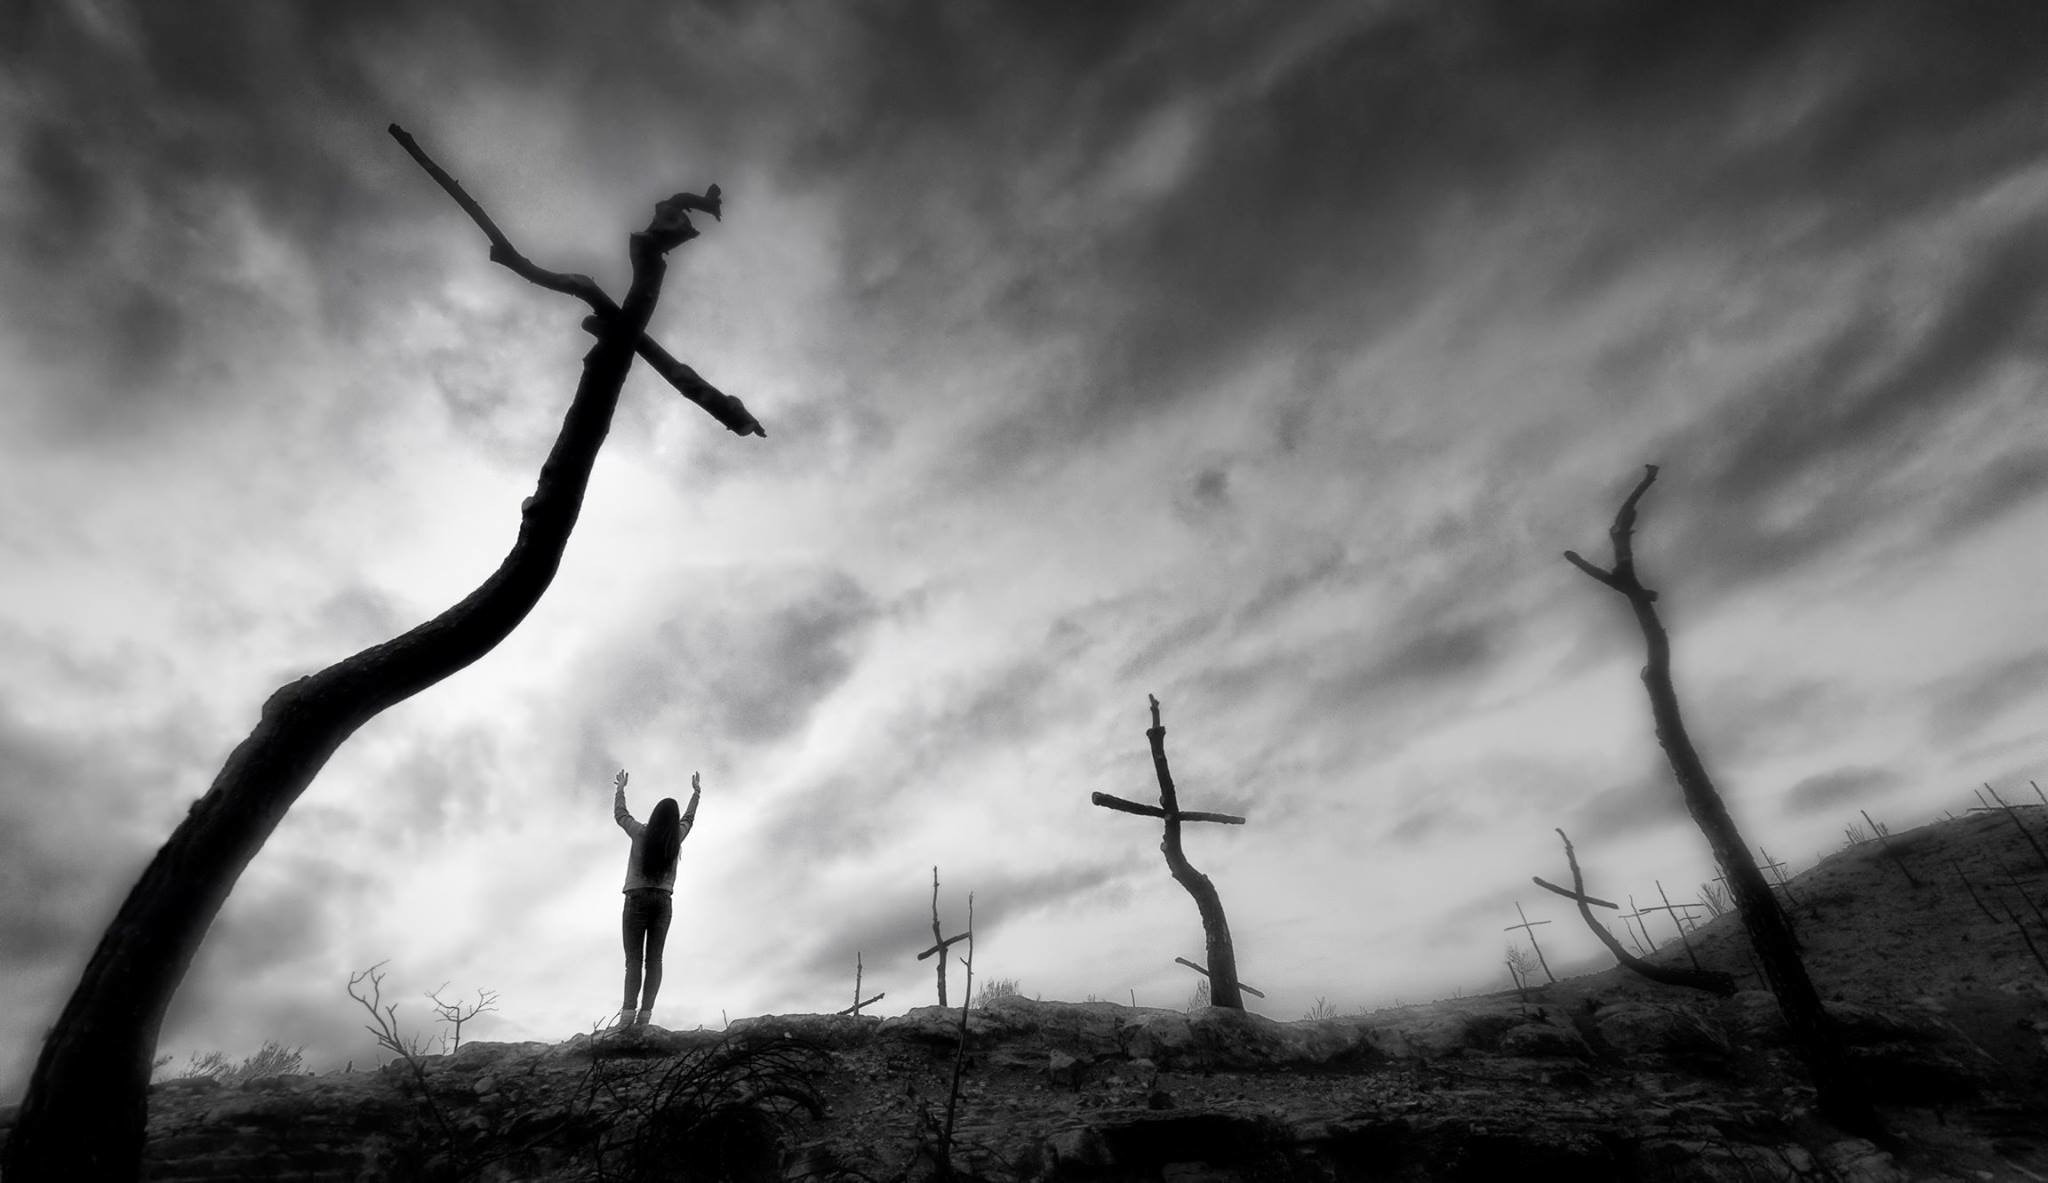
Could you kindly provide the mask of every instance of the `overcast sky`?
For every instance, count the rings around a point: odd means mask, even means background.
[[[1689,722],[1749,839],[1804,867],[1866,809],[1900,829],[2048,772],[2048,9],[2036,3],[1769,5],[1672,3],[295,5],[33,0],[0,8],[0,1100],[10,1099],[118,900],[281,683],[389,637],[464,596],[502,557],[579,372],[582,309],[488,263],[481,235],[384,132],[407,126],[538,263],[625,287],[625,236],[671,191],[722,185],[728,214],[674,254],[654,335],[760,416],[766,439],[733,437],[644,370],[631,378],[558,579],[533,615],[483,661],[375,719],[337,753],[242,877],[172,1007],[164,1052],[302,1044],[315,1068],[376,1058],[344,989],[351,971],[385,960],[402,1023],[432,1034],[422,990],[495,988],[502,1008],[465,1037],[562,1040],[617,1006],[623,837],[610,819],[611,774],[625,766],[640,815],[702,771],[705,799],[682,856],[659,1023],[845,1007],[858,951],[884,1014],[931,1002],[930,873],[939,864],[949,933],[975,892],[979,969],[1045,997],[1185,1005],[1203,942],[1194,906],[1163,866],[1156,822],[1089,807],[1091,791],[1156,800],[1144,729],[1156,693],[1184,806],[1247,814],[1247,827],[1189,827],[1188,856],[1221,890],[1244,975],[1275,1018],[1495,987],[1517,898],[1567,962],[1598,947],[1528,876],[1565,874],[1553,827],[1568,829],[1601,895],[1692,890],[1713,872],[1651,735],[1626,605],[1562,561],[1567,547],[1607,561],[1606,526],[1646,461],[1663,465],[1638,533],[1642,576],[1662,593]]]

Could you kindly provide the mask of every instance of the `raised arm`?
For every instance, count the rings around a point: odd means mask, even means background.
[[[680,819],[679,828],[679,840],[687,836],[692,828],[701,793],[701,787],[698,773],[692,772],[692,796]]]
[[[643,825],[632,816],[625,801],[625,787],[628,780],[627,773],[622,768],[615,778],[615,791],[614,814],[616,823],[631,837],[638,838],[644,829]]]

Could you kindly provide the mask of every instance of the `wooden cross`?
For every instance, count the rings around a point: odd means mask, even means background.
[[[1205,967],[1185,958],[1176,956],[1175,961],[1179,964],[1195,970],[1206,979],[1210,978],[1209,972]],[[1237,986],[1244,992],[1263,999],[1267,996],[1261,991],[1240,981]],[[1135,998],[1133,990],[1133,1006],[1135,1006]]]
[[[1535,926],[1551,923],[1551,921],[1529,922],[1518,901],[1516,901],[1517,914],[1522,918],[1522,924],[1507,926],[1502,931],[1510,931],[1518,929],[1525,930],[1536,954],[1549,982],[1554,984],[1556,979],[1549,969],[1533,931]]]
[[[1784,873],[1787,864],[1781,861],[1772,859],[1767,850],[1759,846],[1759,851],[1764,860],[1759,867],[1771,872],[1776,881],[1776,886],[1783,892],[1787,904],[1797,907],[1798,903],[1789,886],[1789,881]],[[1791,919],[1788,913],[1787,920]]]
[[[856,965],[856,981],[853,995],[854,1005],[836,1012],[839,1015],[852,1015],[858,1017],[862,1008],[879,1001],[885,997],[885,991],[863,1001],[860,997],[862,969],[861,953],[857,950]]]
[[[1636,942],[1640,952],[1646,955],[1657,947],[1654,938],[1649,934],[1642,909],[1636,905],[1631,892],[1628,898],[1631,911],[1622,916],[1632,941]],[[1637,940],[1636,934],[1637,928],[1641,928],[1642,936],[1641,940]],[[1627,925],[1628,921],[1633,921],[1634,925]],[[1643,947],[1646,942],[1649,948]]]
[[[1212,882],[1189,863],[1182,848],[1181,823],[1190,821],[1242,825],[1246,819],[1232,815],[1181,810],[1166,756],[1159,700],[1148,694],[1151,724],[1146,732],[1160,793],[1160,804],[1154,807],[1099,792],[1091,793],[1092,805],[1132,814],[1163,819],[1164,831],[1160,848],[1172,876],[1194,899],[1201,917],[1208,952],[1207,963],[1215,969],[1202,971],[1211,978],[1211,1004],[1228,1009],[1243,1010],[1240,983],[1237,977],[1235,953],[1220,898]]]
[[[1685,926],[1679,920],[1680,910],[1695,910],[1700,906],[1692,903],[1673,905],[1661,885],[1661,881],[1655,881],[1664,902],[1663,907],[1653,907],[1641,909],[1646,912],[1663,911],[1670,913],[1689,958],[1695,969],[1701,968],[1696,955],[1691,947]]]
[[[952,944],[966,938],[968,934],[962,933],[949,938],[942,936],[938,911],[939,880],[938,869],[934,864],[933,871],[932,929],[936,944],[916,956],[919,961],[939,954],[936,968],[938,1003],[942,1007],[947,1006],[946,971],[945,950]]]

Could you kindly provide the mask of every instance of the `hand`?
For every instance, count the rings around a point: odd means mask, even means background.
[[[693,771],[692,778],[692,790],[694,795],[701,793],[701,786],[699,782],[699,774]]]
[[[628,782],[628,775],[623,768],[616,774],[615,781],[616,791],[622,794]]]

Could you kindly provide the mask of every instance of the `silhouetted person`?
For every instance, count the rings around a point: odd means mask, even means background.
[[[644,825],[631,815],[625,802],[626,773],[622,768],[615,779],[615,820],[632,839],[623,891],[622,932],[625,954],[625,981],[619,1026],[646,1026],[661,983],[663,947],[672,916],[672,892],[680,844],[692,827],[701,792],[697,773],[692,775],[692,799],[680,815],[674,798],[661,799]]]

